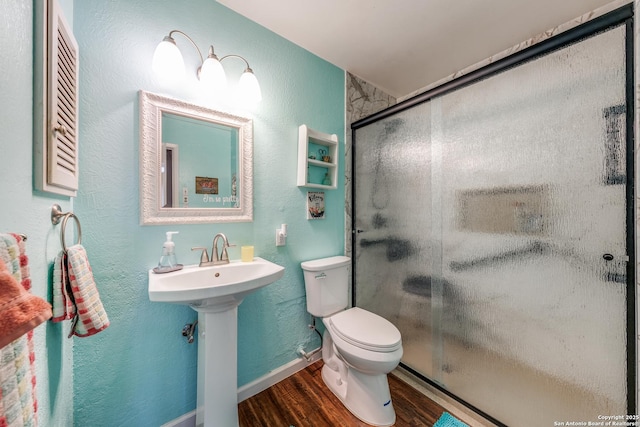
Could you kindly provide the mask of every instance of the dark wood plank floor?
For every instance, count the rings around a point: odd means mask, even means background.
[[[238,404],[240,427],[364,427],[369,426],[351,414],[325,385],[321,376],[322,361],[320,360],[301,371],[260,393]],[[396,412],[396,427],[408,426],[431,427],[444,411],[444,409],[407,384],[390,374],[389,381],[393,404]]]

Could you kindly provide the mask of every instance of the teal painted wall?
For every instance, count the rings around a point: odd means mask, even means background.
[[[67,197],[50,196],[33,191],[33,158],[32,154],[33,126],[33,58],[34,40],[33,33],[34,7],[31,1],[0,0],[0,55],[4,58],[0,63],[0,92],[2,101],[0,110],[0,233],[10,232],[23,233],[28,236],[26,247],[33,293],[46,299],[50,298],[49,268],[60,248],[59,228],[52,225],[50,219],[51,205],[58,202],[65,212],[72,208],[71,200]],[[66,338],[68,326],[48,322],[35,328],[34,338],[39,426],[68,426],[73,424],[73,341]]]
[[[239,259],[239,246],[253,244],[257,255],[285,266],[284,278],[248,297],[239,308],[238,385],[246,384],[295,359],[298,345],[314,349],[320,342],[309,329],[300,261],[344,253],[344,164],[340,170],[339,190],[327,191],[327,219],[318,221],[306,221],[306,190],[295,187],[298,126],[303,123],[323,132],[339,134],[344,155],[344,72],[211,0],[176,1],[104,0],[74,1],[74,31],[81,50],[80,160],[81,188],[74,205],[83,227],[83,243],[87,250],[111,326],[94,337],[74,341],[74,424],[80,426],[161,425],[196,408],[196,345],[188,345],[180,333],[183,325],[197,318],[191,308],[148,301],[147,270],[157,264],[165,232],[173,228],[181,233],[174,237],[180,263],[196,263],[200,256],[189,247],[210,246],[214,234],[224,232],[237,247],[229,254]],[[155,45],[173,28],[188,33],[203,51],[212,43],[219,55],[234,53],[247,57],[261,84],[264,101],[250,114],[254,121],[254,219],[253,223],[159,226],[139,226],[138,143],[138,90],[145,90],[201,104],[208,102],[198,91],[195,73],[197,54],[187,41],[175,36],[190,73],[188,81],[179,87],[162,86],[151,73],[150,66]],[[290,225],[287,246],[275,248],[275,230],[282,222]],[[230,79],[238,78],[242,63],[224,62]],[[238,113],[221,101],[212,106]]]

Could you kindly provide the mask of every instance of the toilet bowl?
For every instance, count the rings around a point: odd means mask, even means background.
[[[347,309],[348,293],[348,268],[351,260],[347,257],[333,257],[301,263],[305,277],[305,286],[307,293],[307,310],[314,316],[322,318],[324,327],[322,354],[324,365],[322,369],[322,378],[326,385],[341,401],[349,411],[365,423],[376,426],[389,426],[395,423],[395,412],[391,399],[387,377],[388,373],[398,366],[403,353],[400,331],[391,323],[382,317],[358,307]]]
[[[325,363],[322,370],[322,377],[328,387],[356,417],[369,424],[376,426],[389,426],[395,424],[395,411],[392,403],[386,375],[398,366],[403,353],[399,331],[389,322],[377,315],[355,307],[328,318],[322,318],[326,329],[323,335],[323,359]],[[363,336],[343,331],[336,325],[335,318],[339,318],[344,325],[355,319],[368,319],[372,322],[359,331],[367,330]],[[365,338],[377,330],[381,331],[377,338],[369,340]],[[384,325],[380,330],[374,327]]]

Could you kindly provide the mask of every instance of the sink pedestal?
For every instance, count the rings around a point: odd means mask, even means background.
[[[198,312],[198,365],[196,427],[238,427],[237,395],[237,308],[246,296],[280,279],[284,273],[284,267],[255,256],[251,262],[232,261],[226,264],[209,266],[189,265],[178,271],[164,274],[156,274],[149,269],[149,297],[151,301],[188,305]]]
[[[219,304],[192,308],[198,312],[198,365],[196,427],[238,426],[237,395],[237,308],[241,301],[232,299],[227,305]]]

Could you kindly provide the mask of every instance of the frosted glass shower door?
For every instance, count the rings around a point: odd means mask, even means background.
[[[354,217],[355,303],[392,321],[401,330],[405,352],[403,363],[477,409],[503,423],[515,426],[540,426],[569,421],[598,421],[598,415],[621,415],[627,412],[627,240],[625,27],[621,25],[356,129],[354,137]]]
[[[404,357],[402,361],[425,367],[424,372],[430,375],[430,338],[432,319],[428,314],[432,305],[423,303],[423,295],[413,296],[406,288],[429,293],[432,274],[431,251],[434,241],[432,234],[431,178],[432,158],[431,147],[430,104],[426,103],[358,130],[354,150],[354,168],[356,228],[357,229],[354,254],[357,305],[379,314],[391,321],[399,328],[403,336]]]

